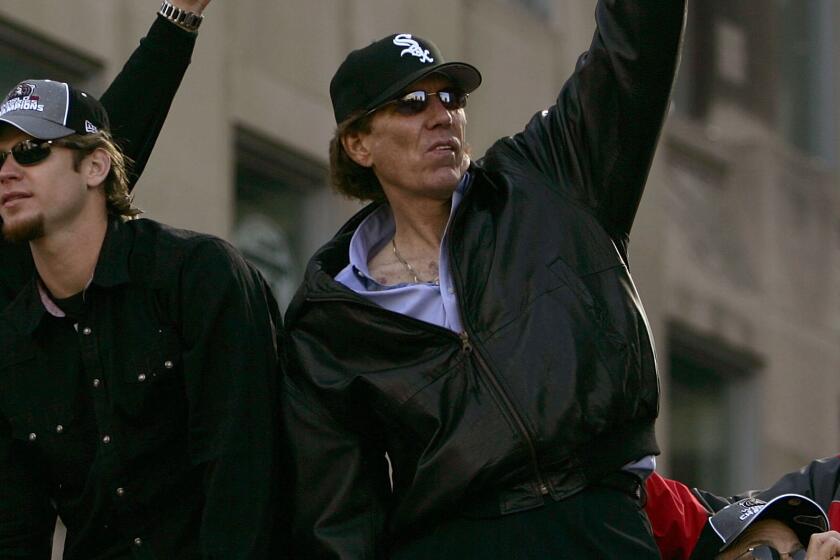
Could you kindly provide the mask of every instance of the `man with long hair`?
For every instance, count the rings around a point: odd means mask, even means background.
[[[466,144],[467,100],[481,84],[481,73],[468,62],[446,62],[434,43],[410,33],[394,33],[348,54],[329,86],[337,127],[330,149],[332,179],[339,192],[370,203],[311,259],[302,286],[287,310],[286,363],[283,409],[291,467],[294,543],[301,558],[637,558],[659,558],[642,506],[643,479],[651,473],[658,448],[654,433],[659,394],[651,334],[628,268],[629,236],[667,109],[680,48],[685,0],[602,0],[596,4],[596,34],[552,106],[537,112],[520,132],[500,139],[476,160]]]
[[[0,315],[0,557],[40,557],[48,553],[57,515],[68,528],[64,558],[270,558],[275,526],[277,329],[280,315],[266,282],[228,243],[209,235],[177,230],[147,219],[138,219],[129,197],[125,159],[111,138],[108,114],[93,96],[63,82],[27,79],[14,88],[0,107],[0,214],[4,238],[30,247],[36,273]]]

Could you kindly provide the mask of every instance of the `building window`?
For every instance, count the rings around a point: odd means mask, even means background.
[[[551,0],[513,0],[513,4],[518,4],[522,6],[530,12],[541,18],[546,18],[551,15]]]
[[[87,90],[96,95],[100,94],[103,85],[101,81],[103,64],[65,45],[60,44],[38,34],[6,21],[0,19],[0,95],[4,98],[14,85],[25,79],[51,79],[70,83],[77,87]]]
[[[778,114],[782,133],[791,144],[805,153],[831,163],[836,163],[836,142],[835,125],[837,116],[834,71],[834,32],[833,23],[837,4],[832,0],[781,0],[781,39],[780,43],[781,81]]]
[[[677,111],[693,119],[704,121],[713,107],[720,103],[733,105],[777,130],[790,144],[806,154],[836,164],[837,151],[835,55],[837,4],[834,0],[781,0],[771,3],[748,0],[705,0],[692,5],[687,26],[685,46],[673,98]]]
[[[668,447],[670,460],[670,476],[687,484],[723,494],[736,492],[751,485],[758,454],[758,414],[755,395],[756,385],[755,372],[760,362],[751,354],[730,349],[723,343],[707,337],[698,336],[688,329],[672,326],[669,336],[669,409],[670,419]]]
[[[287,306],[302,279],[303,272],[313,241],[307,238],[311,229],[307,219],[315,195],[323,193],[326,182],[326,170],[319,164],[279,146],[270,140],[247,130],[239,129],[236,133],[236,204],[233,242],[252,263],[256,265],[268,280],[282,310]]]
[[[677,110],[693,119],[704,120],[715,103],[722,101],[736,105],[746,112],[768,123],[773,121],[776,91],[773,85],[776,71],[773,62],[773,8],[764,3],[757,3],[750,0],[705,0],[692,5],[689,11],[684,52],[673,99]]]

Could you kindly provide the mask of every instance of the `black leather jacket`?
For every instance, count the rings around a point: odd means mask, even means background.
[[[387,541],[478,499],[494,499],[500,514],[542,505],[544,498],[563,499],[631,461],[658,452],[653,427],[658,410],[658,380],[649,327],[627,268],[627,239],[645,183],[667,106],[678,56],[685,9],[685,0],[600,0],[596,13],[598,31],[552,107],[536,114],[521,133],[500,139],[470,168],[475,180],[451,223],[449,255],[466,332],[460,334],[380,308],[333,280],[347,263],[350,238],[361,220],[376,207],[371,204],[348,222],[311,260],[303,284],[287,311],[287,372],[284,411],[292,465],[294,538],[300,557],[370,558],[383,555]],[[391,489],[386,452],[393,468]]]

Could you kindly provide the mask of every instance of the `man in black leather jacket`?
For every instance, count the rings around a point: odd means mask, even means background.
[[[303,283],[287,311],[285,413],[293,493],[293,530],[298,555],[307,558],[617,558],[659,558],[641,503],[640,481],[651,472],[657,448],[653,427],[658,410],[658,381],[649,327],[628,271],[627,244],[668,104],[681,41],[685,0],[600,0],[596,10],[597,31],[554,105],[537,113],[520,133],[498,140],[482,158],[472,161],[465,144],[465,97],[481,83],[479,71],[464,62],[445,63],[433,43],[406,33],[386,37],[350,54],[332,78],[331,93],[338,129],[331,145],[332,178],[339,192],[373,202],[349,221],[311,260]]]

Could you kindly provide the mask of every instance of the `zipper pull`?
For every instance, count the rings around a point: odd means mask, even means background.
[[[542,495],[544,496],[549,494],[549,489],[546,483],[541,483],[539,488]]]
[[[469,339],[469,335],[464,331],[459,333],[460,340],[461,338],[462,349],[465,353],[469,353],[473,350]]]

